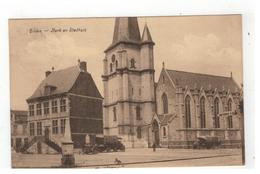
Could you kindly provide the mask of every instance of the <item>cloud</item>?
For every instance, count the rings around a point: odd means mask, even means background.
[[[169,52],[166,53],[169,55],[174,55],[170,57],[166,56],[165,62],[168,69],[175,69],[194,72],[205,73],[211,74],[229,76],[231,71],[232,71],[235,78],[238,83],[242,82],[242,68],[241,51],[236,49],[232,47],[223,47],[222,41],[215,35],[210,33],[204,36],[201,36],[190,34],[185,35],[182,42],[177,43],[173,42],[170,47]]]

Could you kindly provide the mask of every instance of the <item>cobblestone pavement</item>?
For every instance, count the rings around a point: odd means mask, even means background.
[[[124,152],[120,152],[102,153],[90,155],[80,154],[75,154],[76,164],[79,167],[89,167],[93,168],[106,167],[166,167],[189,166],[222,166],[237,165],[241,165],[241,149],[225,149],[203,150],[181,149],[170,149],[162,148],[158,149],[154,152],[150,149],[128,149]],[[60,167],[61,155],[30,154],[22,154],[12,153],[12,163],[13,167],[23,168],[26,167]],[[122,165],[114,165],[115,158],[118,158],[122,163]]]

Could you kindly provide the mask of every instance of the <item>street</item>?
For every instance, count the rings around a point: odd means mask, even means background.
[[[76,166],[85,168],[90,167],[90,168],[119,167],[163,167],[206,166],[221,166],[240,165],[242,164],[241,149],[220,149],[204,150],[182,149],[173,149],[159,148],[154,152],[150,149],[144,148],[146,149],[128,149],[124,152],[116,152],[93,154],[94,155],[78,154],[80,153],[75,154]],[[22,154],[12,153],[12,161],[13,167],[18,168],[44,168],[59,167],[60,163],[61,155],[31,154]],[[121,164],[115,164],[115,160],[116,158],[121,161]]]

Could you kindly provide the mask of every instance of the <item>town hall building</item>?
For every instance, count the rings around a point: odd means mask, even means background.
[[[64,69],[58,70],[46,71],[45,77],[33,93],[27,100],[29,110],[28,117],[28,127],[29,141],[26,146],[23,147],[22,152],[35,153],[54,153],[61,152],[61,145],[64,140],[68,139],[74,143],[74,148],[82,148],[85,144],[85,139],[86,135],[92,134],[96,135],[103,134],[102,107],[102,103],[103,99],[91,75],[87,70],[87,63],[83,61],[78,60],[78,64]]]
[[[112,43],[105,51],[105,57],[103,61],[103,73],[102,77],[104,85],[103,120],[104,135],[116,135],[120,137],[127,148],[145,147],[149,147],[154,144],[158,147],[183,148],[189,148],[198,137],[218,137],[224,147],[240,146],[240,114],[238,110],[239,101],[241,97],[241,90],[234,80],[232,76],[226,77],[166,69],[164,63],[157,83],[155,83],[154,76],[155,71],[154,66],[154,61],[153,48],[155,44],[146,23],[141,36],[139,29],[138,22],[136,17],[120,17],[115,19],[114,33]]]

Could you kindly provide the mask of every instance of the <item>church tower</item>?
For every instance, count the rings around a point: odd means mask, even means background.
[[[111,45],[105,50],[105,57],[103,61],[103,75],[102,75],[104,86],[103,120],[104,130],[104,135],[116,135],[121,138],[126,147],[147,147],[151,135],[149,135],[149,126],[155,111],[154,78],[154,65],[153,48],[154,44],[147,25],[145,24],[142,36],[141,38],[137,18],[135,17],[118,17],[115,21],[113,40]]]

